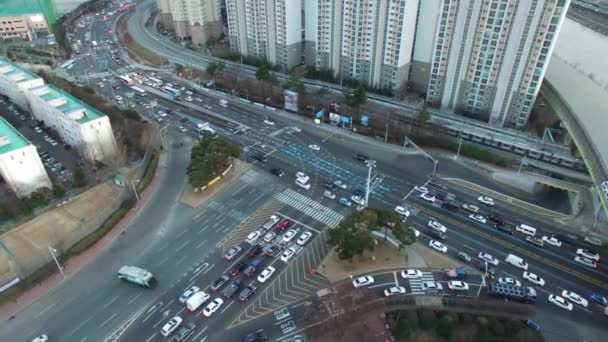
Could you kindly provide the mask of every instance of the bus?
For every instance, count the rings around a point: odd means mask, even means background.
[[[117,78],[122,82],[122,83],[128,86],[133,86],[134,84],[133,80],[131,79],[126,75],[122,75]]]
[[[149,76],[148,81],[152,83],[153,87],[157,88],[162,86],[163,85],[163,81],[157,78],[151,77],[150,78]]]
[[[131,86],[131,90],[136,94],[143,97],[144,96],[146,96],[146,91],[143,89],[136,86]]]
[[[65,70],[71,69],[74,65],[75,65],[76,61],[74,58],[63,63],[60,67]]]
[[[177,98],[181,96],[180,90],[173,88],[169,86],[164,86],[162,89],[162,91],[171,95],[175,98]]]

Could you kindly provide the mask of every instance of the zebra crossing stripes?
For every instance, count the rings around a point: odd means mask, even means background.
[[[412,294],[421,295],[426,293],[422,288],[422,283],[425,282],[430,281],[434,281],[434,277],[432,272],[426,271],[422,273],[422,277],[417,279],[409,279],[410,290]]]
[[[282,192],[275,194],[274,197],[278,200],[300,211],[314,219],[332,228],[338,225],[338,224],[344,217],[344,216],[325,206],[315,201],[310,198],[290,189],[287,189]]]

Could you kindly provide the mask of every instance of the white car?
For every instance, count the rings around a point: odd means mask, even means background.
[[[117,101],[121,101],[123,99],[122,96],[118,95],[115,95],[114,97]]]
[[[320,146],[313,144],[312,144],[308,146],[311,150],[318,151],[320,150]]]
[[[577,249],[577,250],[576,254],[584,257],[587,258],[591,259],[595,261],[599,261],[600,259],[600,257],[598,253],[584,249]]]
[[[434,203],[436,199],[435,196],[432,195],[428,193],[422,193],[420,196],[420,198],[428,202],[433,203]]]
[[[442,291],[443,289],[442,284],[434,281],[424,281],[426,282],[422,282],[421,287],[423,291]]]
[[[571,303],[567,301],[562,297],[557,295],[551,294],[550,294],[548,298],[549,302],[550,302],[568,311],[572,311],[573,307],[572,303]]]
[[[394,211],[398,213],[398,214],[402,216],[408,217],[410,216],[410,212],[406,208],[401,206],[396,206],[398,207],[395,207]]]
[[[42,335],[41,335],[33,339],[31,342],[47,342],[48,340],[48,336],[44,334]]]
[[[468,283],[462,281],[454,280],[448,282],[448,288],[452,290],[459,291],[467,291],[469,290],[469,286]]]
[[[298,231],[293,229],[289,229],[284,235],[282,240],[285,242],[289,242],[297,235]]]
[[[280,258],[283,262],[289,262],[295,255],[295,251],[296,251],[294,247],[290,247],[284,251]]]
[[[424,186],[415,186],[414,189],[417,192],[422,193],[426,193],[428,192],[428,188]]]
[[[339,188],[344,189],[342,190],[346,190],[349,187],[346,184],[339,180],[337,180],[332,183]]]
[[[306,183],[308,182],[310,178],[305,173],[301,172],[297,172],[296,174],[296,178],[300,180],[302,181],[300,182]]]
[[[499,264],[499,260],[498,259],[493,257],[491,254],[483,252],[478,253],[478,257],[479,259],[487,262],[496,266],[500,265]]]
[[[213,300],[203,309],[203,314],[207,317],[209,317],[214,313],[221,307],[224,302],[221,298],[217,298]]]
[[[255,232],[251,232],[247,237],[245,241],[246,242],[250,244],[256,243],[254,242],[260,237],[261,233],[260,231],[253,231]]]
[[[308,231],[306,231],[299,236],[296,242],[298,245],[303,246],[309,241],[312,236],[312,233]]]
[[[158,114],[159,116],[165,118],[163,117],[167,117],[167,113],[163,111],[159,111]]]
[[[189,288],[185,290],[179,298],[179,302],[183,304],[195,293],[199,291],[200,291],[200,287],[194,285]]]
[[[384,290],[384,293],[386,297],[389,297],[397,295],[401,295],[406,293],[406,289],[402,286],[396,286]]]
[[[263,224],[262,228],[267,230],[273,228],[280,220],[280,218],[279,217],[275,215],[271,215],[267,221]]]
[[[563,290],[561,296],[573,303],[585,307],[589,306],[588,305],[588,300],[573,292],[565,290]]]
[[[468,204],[463,204],[462,207],[465,210],[472,213],[477,214],[479,212],[480,208],[474,205]]]
[[[518,286],[522,286],[521,282],[520,281],[510,277],[504,277],[506,278],[501,277],[498,279],[498,283],[503,284],[508,284]]]
[[[478,201],[482,203],[490,206],[494,206],[495,204],[495,202],[493,198],[486,196],[481,196],[477,198]]]
[[[257,279],[259,282],[263,283],[267,280],[274,274],[276,270],[274,267],[270,266],[269,266],[263,270],[260,274]]]
[[[431,240],[429,243],[429,246],[437,251],[444,253],[447,253],[448,248],[440,242],[435,240]]]
[[[269,232],[265,235],[263,240],[266,242],[270,243],[271,242],[275,239],[277,235],[276,233],[271,231],[272,232]]]
[[[263,121],[266,125],[273,126],[275,125],[275,122],[268,119],[266,119]]]
[[[484,216],[477,214],[471,214],[470,213],[469,218],[477,222],[484,224],[488,221],[487,220]]]
[[[189,96],[187,96],[186,98],[185,96],[185,101],[190,102],[194,101],[193,100],[193,98]]]
[[[328,190],[325,190],[324,192],[324,196],[330,199],[335,199],[336,195],[332,191]]]
[[[558,247],[561,247],[562,243],[561,241],[560,241],[556,238],[552,236],[542,236],[542,240],[544,243]]]
[[[580,256],[575,256],[574,260],[579,263],[585,266],[592,268],[597,268],[597,263],[593,260],[592,259]]]
[[[447,231],[447,228],[442,224],[437,221],[433,220],[430,220],[427,224],[427,226],[431,228],[431,229],[438,230],[444,233]]]
[[[180,316],[175,316],[169,321],[161,328],[161,335],[162,335],[166,337],[176,330],[183,321],[183,320]]]
[[[532,283],[542,287],[543,286],[545,285],[545,280],[533,273],[529,272],[526,271],[525,273],[524,271],[522,277]]]
[[[402,278],[407,279],[417,279],[422,277],[422,271],[415,269],[405,269],[407,270],[403,270],[401,273]]]
[[[353,280],[353,285],[355,288],[367,286],[372,285],[374,282],[374,278],[371,276],[363,276]]]
[[[354,202],[360,205],[365,205],[365,201],[364,198],[360,197],[361,196],[352,195],[350,199]]]
[[[292,130],[296,132],[301,133],[302,131],[302,129],[298,127],[294,126],[293,128],[292,126]]]

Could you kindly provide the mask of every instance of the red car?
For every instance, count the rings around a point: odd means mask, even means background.
[[[241,261],[228,271],[231,276],[235,276],[237,275],[245,269],[248,265],[245,261]]]
[[[292,220],[288,219],[283,219],[277,226],[280,231],[283,231],[287,229],[292,226],[293,222]]]

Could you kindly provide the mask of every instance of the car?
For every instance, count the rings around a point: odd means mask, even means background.
[[[256,246],[252,246],[248,252],[247,255],[249,258],[253,258],[260,254],[262,252],[263,248],[259,245],[254,245]]]
[[[353,195],[350,197],[351,201],[352,201],[360,205],[365,205],[365,199],[361,197],[356,195]]]
[[[415,186],[414,189],[416,192],[423,193],[428,193],[429,191],[427,187],[425,186]]]
[[[499,261],[498,259],[493,257],[491,254],[483,252],[479,252],[478,257],[481,260],[486,261],[489,263],[495,265],[493,266],[497,266],[499,265]]]
[[[320,146],[313,144],[312,144],[308,146],[311,150],[318,151],[320,150]]]
[[[276,176],[281,177],[284,175],[284,172],[277,168],[272,168],[270,171],[271,174]]]
[[[183,321],[182,317],[176,316],[175,316],[164,325],[161,329],[161,335],[165,336],[165,337],[169,336],[172,332],[176,330]]]
[[[193,322],[189,322],[178,330],[174,337],[174,341],[178,342],[182,342],[186,340],[193,332],[196,327],[196,326]]]
[[[604,306],[608,305],[608,299],[602,295],[598,293],[594,292],[595,293],[591,293],[589,297],[591,301],[592,301],[600,305]]]
[[[566,299],[575,304],[579,305],[583,307],[588,307],[588,300],[584,298],[576,293],[571,291],[563,290],[561,294],[562,297]]]
[[[194,99],[190,96],[188,96],[183,99],[188,102],[192,102]]]
[[[403,270],[401,273],[402,278],[407,279],[417,279],[422,277],[423,275],[422,271],[421,271],[417,269],[405,269],[407,270]]]
[[[340,200],[340,204],[344,206],[349,207],[353,204],[352,203],[348,198],[344,197],[343,196]]]
[[[276,238],[277,234],[277,233],[270,231],[265,235],[263,239],[264,241],[269,243],[273,241]]]
[[[438,230],[445,233],[447,230],[447,229],[444,225],[439,222],[434,220],[430,220],[427,224],[427,226],[431,228],[431,229]]]
[[[424,200],[428,202],[433,203],[435,202],[436,198],[435,196],[427,192],[423,193],[422,193],[419,197]]]
[[[254,283],[255,282],[251,282],[247,287],[243,288],[239,294],[238,299],[243,302],[245,302],[256,292],[257,288]]]
[[[229,280],[230,279],[228,275],[223,274],[215,281],[211,284],[210,288],[212,292],[215,292],[219,290],[222,286],[226,284]]]
[[[296,251],[294,247],[290,247],[284,251],[280,258],[282,262],[289,262],[294,256]]]
[[[549,302],[550,302],[568,311],[572,311],[573,307],[572,303],[569,302],[564,298],[560,296],[554,294],[550,294],[548,297]]]
[[[529,272],[526,271],[525,273],[524,271],[522,277],[532,283],[542,287],[543,286],[545,285],[545,280],[533,273]]]
[[[277,245],[268,245],[264,250],[265,255],[269,257],[275,257],[280,249],[281,248]]]
[[[267,125],[272,126],[276,125],[274,124],[276,123],[268,118],[265,118],[263,122]]]
[[[305,183],[309,181],[310,177],[308,176],[303,172],[300,171],[296,173],[296,179],[298,179]]]
[[[224,259],[228,261],[232,260],[232,259],[242,251],[242,248],[239,246],[233,246],[235,247],[231,247],[224,255]]]
[[[480,208],[474,205],[468,204],[463,204],[461,207],[463,210],[476,214],[479,212]]]
[[[349,187],[346,184],[339,180],[334,181],[333,183],[335,186],[344,190],[345,190]]]
[[[248,266],[247,262],[243,261],[240,261],[227,272],[232,276],[235,276],[239,274],[241,272]]]
[[[448,282],[448,288],[455,291],[468,291],[469,289],[469,287],[468,283],[461,281],[457,280],[453,280]]]
[[[289,229],[285,234],[282,239],[283,242],[291,242],[296,235],[297,235],[298,231],[298,230],[293,229]]]
[[[391,287],[384,290],[384,295],[387,297],[395,296],[398,295],[402,295],[406,293],[406,289],[402,286],[393,286],[395,287]]]
[[[478,201],[482,203],[490,206],[494,206],[495,204],[495,202],[493,198],[486,196],[481,196],[477,198]]]
[[[331,199],[335,199],[336,195],[332,191],[328,190],[325,190],[323,196],[324,194],[324,197]]]
[[[544,243],[558,247],[561,247],[562,243],[562,242],[555,237],[553,236],[542,236],[541,240],[545,242]]]
[[[277,228],[281,231],[283,231],[287,229],[292,226],[293,222],[294,223],[291,219],[285,218],[278,224]]]
[[[276,270],[274,267],[270,266],[268,266],[261,272],[257,279],[259,282],[263,283],[267,280],[274,274]]]
[[[42,334],[33,339],[31,342],[47,342],[48,340],[48,336],[46,334]]]
[[[296,132],[301,133],[302,131],[302,129],[296,126],[291,127],[292,130]]]
[[[584,257],[587,258],[591,259],[595,261],[599,261],[600,259],[600,258],[599,254],[593,251],[585,249],[577,249],[577,250],[576,254]]]
[[[265,333],[261,330],[256,332],[248,334],[244,339],[243,341],[246,342],[263,342],[268,340],[268,338]]]
[[[325,188],[331,191],[333,191],[337,188],[336,187],[333,182],[332,182],[328,180],[324,180],[322,184]]]
[[[261,236],[261,232],[259,231],[254,231],[250,233],[244,241],[250,244],[256,243],[254,242]]]
[[[180,296],[179,298],[179,302],[183,304],[195,293],[199,291],[200,291],[200,287],[193,285],[185,290]]]
[[[471,214],[470,213],[469,218],[477,222],[484,224],[488,221],[487,220],[484,216],[477,214]]]
[[[369,158],[367,156],[360,154],[356,154],[352,157],[354,157],[354,159],[364,162],[366,162]]]
[[[199,97],[195,97],[197,98],[194,98],[195,101],[201,103],[203,102],[203,99]]]
[[[498,278],[498,283],[502,284],[506,284],[518,286],[522,286],[521,282],[520,281],[510,277],[502,277]]]
[[[310,231],[306,231],[299,236],[296,242],[298,245],[303,246],[309,241],[312,236],[312,234]]]
[[[421,287],[423,291],[433,291],[433,292],[437,291],[441,291],[444,289],[443,288],[442,284],[434,281],[424,281],[426,282],[422,282]]]
[[[353,286],[356,288],[362,287],[366,287],[371,285],[374,284],[375,279],[371,276],[360,276],[362,277],[355,278],[353,281]]]
[[[597,268],[597,263],[591,259],[585,257],[579,256],[575,256],[574,261],[575,261],[585,266],[592,268]]]
[[[410,215],[410,214],[409,210],[402,206],[398,206],[396,207],[395,207],[394,211],[398,213],[398,214],[402,216],[409,217]]]
[[[429,243],[429,246],[437,251],[444,253],[447,253],[448,247],[443,244],[440,242],[435,240],[431,240]]]
[[[360,204],[356,206],[355,209],[357,212],[361,212],[362,211],[367,208],[365,207],[367,206]]]
[[[224,302],[221,298],[217,298],[213,300],[203,309],[203,315],[207,317],[209,317],[214,313],[221,307]]]
[[[184,92],[186,93],[184,94],[189,95],[193,95],[193,92],[189,90],[188,90]]]
[[[355,190],[354,190],[353,194],[358,197],[363,197],[365,196],[365,192],[363,190],[357,189]]]
[[[595,246],[601,247],[603,244],[602,240],[596,237],[589,236],[585,236],[587,237],[584,237],[584,241]]]

